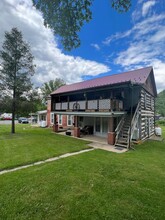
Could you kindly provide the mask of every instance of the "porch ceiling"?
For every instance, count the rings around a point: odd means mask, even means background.
[[[54,113],[58,115],[70,115],[79,116],[94,117],[116,117],[120,116],[124,114],[126,114],[126,112],[117,111],[113,112],[114,111],[110,112],[69,112],[58,111],[54,112],[51,113]]]

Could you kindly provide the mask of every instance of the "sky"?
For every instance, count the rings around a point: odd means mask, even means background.
[[[32,53],[35,56],[36,72],[32,80],[35,86],[41,86],[43,83],[56,78],[62,78],[68,84],[94,78],[118,73],[149,66],[153,66],[157,89],[159,92],[165,89],[165,0],[132,0],[132,5],[129,12],[120,14],[111,8],[110,1],[106,0],[102,1],[98,0],[94,0],[93,4],[91,8],[93,14],[92,19],[89,23],[85,24],[79,34],[81,41],[81,46],[69,52],[65,51],[60,44],[58,37],[54,35],[51,29],[47,28],[43,25],[43,18],[41,13],[32,6],[32,0],[0,0],[0,50],[4,41],[4,35],[5,31],[10,31],[13,27],[17,27],[23,33],[23,37],[30,45]]]

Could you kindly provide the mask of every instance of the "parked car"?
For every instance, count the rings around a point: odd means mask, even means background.
[[[18,122],[24,124],[22,123],[26,124],[24,123],[29,123],[28,119],[23,117],[20,117],[18,120]]]
[[[1,120],[12,120],[12,114],[10,113],[5,113],[1,114]]]

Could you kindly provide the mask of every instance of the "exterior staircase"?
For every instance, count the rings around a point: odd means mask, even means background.
[[[132,139],[134,132],[135,129],[138,122],[140,107],[140,100],[136,107],[136,109],[133,113],[131,118],[131,114],[129,112],[123,116],[117,127],[115,131],[116,133],[116,139],[115,146],[124,147],[124,148],[128,148],[130,147],[130,143]]]
[[[117,131],[116,132],[117,136],[116,134],[116,139],[115,146],[123,147],[125,148],[129,148],[129,140],[130,128],[131,120],[131,116],[130,114],[126,114],[121,121],[121,122]]]

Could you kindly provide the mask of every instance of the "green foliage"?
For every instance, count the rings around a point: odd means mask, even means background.
[[[39,94],[37,89],[33,89],[29,91],[26,95],[26,96],[20,98],[19,101],[19,107],[16,112],[20,116],[29,116],[29,113],[34,113],[40,110],[44,110],[45,109],[45,105],[42,103],[42,99]]]
[[[60,36],[61,40],[61,42],[66,50],[70,50],[72,49],[80,46],[80,40],[78,34],[85,23],[90,21],[92,18],[92,14],[91,7],[94,0],[74,0],[76,1],[70,0],[33,0],[33,2],[37,9],[41,10],[43,14],[45,23],[46,25],[50,25],[48,26],[53,29],[55,34]],[[131,0],[111,0],[111,4],[113,8],[119,12],[127,12],[131,5]]]
[[[41,90],[43,97],[44,102],[46,103],[47,97],[54,91],[60,87],[64,85],[65,85],[65,81],[62,79],[58,78],[54,80],[50,80],[50,81],[43,84],[41,88]]]
[[[0,112],[3,113],[8,113],[12,111],[12,98],[10,96],[6,95],[0,99]]]
[[[24,96],[19,97],[18,101],[17,99],[17,104],[15,110],[15,114],[16,112],[17,117],[24,116],[29,116],[29,113],[34,113],[40,110],[44,110],[45,109],[45,105],[43,104],[42,99],[37,89],[32,89]],[[0,99],[0,112],[3,113],[12,112],[12,97],[6,95]]]
[[[158,120],[160,121],[156,121],[157,126],[158,125],[165,126],[165,120]]]
[[[0,74],[0,83],[1,95],[4,94],[11,97],[12,107],[12,133],[15,133],[15,125],[14,120],[16,111],[16,107],[18,107],[18,102],[21,96],[22,96],[28,91],[32,88],[31,80],[31,76],[34,74],[34,70],[33,57],[30,51],[30,47],[23,39],[22,33],[16,28],[12,28],[11,32],[5,32],[5,39],[0,52],[1,65]]]
[[[131,0],[111,0],[112,4],[112,7],[116,10],[121,13],[126,12],[128,11],[131,6]]]
[[[155,108],[156,106],[156,113],[160,114],[165,117],[165,90],[164,90],[159,93],[157,98],[156,99]]]

